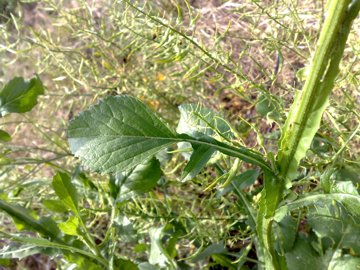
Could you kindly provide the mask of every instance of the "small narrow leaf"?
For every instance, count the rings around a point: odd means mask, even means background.
[[[46,228],[47,231],[52,233],[52,235],[57,236],[59,235],[60,231],[58,227],[56,222],[51,218],[49,217],[44,216],[40,218],[38,222],[42,227]]]
[[[77,248],[77,247],[66,244],[66,245],[62,243],[58,243],[54,241],[50,241],[46,239],[41,238],[29,237],[18,236],[13,234],[9,234],[2,232],[0,232],[1,237],[4,238],[11,239],[11,241],[13,241],[25,244],[31,245],[35,247],[42,248],[46,248],[61,249],[65,254],[65,251],[69,251],[69,254],[76,254],[77,256],[81,255],[86,257],[88,259],[96,261],[100,263],[104,266],[108,266],[108,262],[102,258],[100,258],[93,254],[83,249]]]
[[[45,236],[48,236],[54,239],[59,235],[57,230],[53,228],[54,221],[51,222],[51,227],[47,221],[46,223],[44,219],[39,220],[34,217],[30,215],[28,209],[15,204],[11,204],[4,201],[0,200],[0,209],[4,211],[8,214],[18,223],[22,224],[24,229],[33,230]]]
[[[242,207],[245,210],[248,216],[248,223],[253,230],[257,229],[256,228],[256,214],[255,216],[256,211],[254,207],[252,206],[251,202],[247,199],[242,190],[239,189],[233,181],[231,184],[231,185],[234,191],[234,192],[238,197],[241,203],[238,207],[241,209]]]
[[[196,176],[204,167],[211,158],[215,151],[215,149],[211,147],[202,145],[201,145],[197,147],[194,147],[194,151],[190,158],[189,162],[187,164],[184,169],[182,177],[181,177],[183,182],[190,180]]]
[[[257,170],[248,170],[238,175],[233,178],[232,183],[239,189],[243,189],[255,183],[259,176],[259,171]]]
[[[209,257],[214,254],[219,254],[226,253],[226,249],[225,246],[224,241],[222,241],[218,243],[214,243],[210,245],[196,255],[192,260],[193,262],[197,262],[205,259]]]
[[[111,194],[114,198],[123,201],[128,199],[137,194],[144,193],[151,191],[156,185],[161,176],[162,172],[160,166],[160,162],[155,158],[152,159],[133,168],[133,169],[118,173],[110,177],[109,185]]]
[[[32,78],[30,81],[26,81],[21,77],[16,77],[9,82],[8,82],[0,92],[0,117],[5,115],[9,113],[24,113],[30,111],[37,103],[37,96],[44,94],[44,88],[41,80],[37,77]]]
[[[114,263],[115,269],[120,270],[137,270],[139,269],[136,264],[135,264],[131,261],[126,259],[116,258],[114,261]]]
[[[62,213],[67,211],[69,210],[65,208],[63,202],[59,200],[43,200],[42,202],[45,207],[49,210],[55,212]]]
[[[231,181],[231,185],[227,185],[224,189],[218,190],[217,195],[218,197],[223,196],[225,196],[228,192],[232,191],[236,191],[234,192],[237,193],[241,192],[241,190],[254,184],[254,183],[257,179],[259,175],[259,171],[257,170],[248,170],[246,171],[233,177]]]
[[[9,243],[11,244],[5,246],[1,249],[0,250],[0,258],[4,258],[21,259],[25,257],[30,256],[34,254],[41,253],[43,252],[43,248],[32,245],[15,243]],[[5,266],[1,263],[0,261],[0,266]]]
[[[69,175],[65,173],[59,172],[53,177],[53,181],[52,184],[55,192],[65,206],[73,212],[73,213],[78,214],[78,200],[77,193],[75,188],[71,182],[71,179]]]
[[[8,142],[12,139],[11,138],[10,134],[9,134],[5,131],[4,130],[0,130],[0,142]]]
[[[238,269],[233,263],[231,259],[227,256],[223,254],[214,254],[212,255],[211,256],[212,260],[213,260],[218,264],[226,269],[230,270],[234,270]]]
[[[360,166],[355,164],[351,164],[353,165],[344,165],[337,167],[331,176],[331,179],[333,179],[337,181],[351,181],[355,184],[353,185],[358,185],[360,184],[360,180],[359,176]]]
[[[73,216],[70,216],[67,221],[58,224],[59,229],[64,233],[68,235],[78,236],[80,234],[78,230],[79,225],[79,221],[77,217]]]
[[[281,120],[281,116],[276,105],[279,103],[274,97],[269,94],[263,94],[259,95],[257,103],[255,107],[256,111],[263,117],[266,117],[270,119],[274,120],[278,122]]]

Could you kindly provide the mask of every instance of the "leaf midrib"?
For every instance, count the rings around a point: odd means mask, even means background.
[[[161,140],[168,141],[170,140],[175,142],[173,143],[180,142],[187,142],[193,144],[197,144],[209,146],[214,148],[221,152],[232,153],[234,157],[244,158],[250,161],[251,164],[257,165],[264,169],[268,171],[272,171],[268,164],[263,160],[260,156],[256,158],[250,155],[258,155],[259,154],[250,149],[242,148],[238,150],[249,151],[249,155],[244,154],[239,151],[235,150],[236,148],[233,146],[222,143],[220,143],[227,146],[227,147],[200,140],[187,138],[173,137],[160,137],[156,136],[152,137],[151,136],[121,135],[119,134],[119,138],[125,139],[126,138],[142,138],[146,140]],[[78,137],[73,137],[70,139],[86,139],[93,138],[92,140],[99,139],[99,135],[93,135],[94,136]],[[100,135],[102,137],[118,137],[118,136],[114,135]]]

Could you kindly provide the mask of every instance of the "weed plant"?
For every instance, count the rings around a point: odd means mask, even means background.
[[[2,215],[2,265],[11,265],[19,259],[39,253],[49,256],[61,268],[96,269],[303,269],[354,269],[359,263],[359,207],[359,166],[358,55],[358,23],[352,27],[329,106],[324,108],[342,53],[350,18],[344,13],[351,1],[331,1],[326,8],[321,1],[279,1],[273,4],[266,1],[178,1],[47,1],[20,4],[12,13],[5,13],[0,27],[1,79],[4,85],[1,95],[2,182],[0,207],[6,214]],[[11,80],[15,73],[29,79],[36,70],[46,87],[29,87],[24,81],[18,89],[24,95],[37,89],[30,100],[38,99],[38,104],[31,112],[4,109],[4,92],[21,79]],[[320,39],[318,50],[327,51],[319,69],[309,66],[321,28],[328,29],[327,35]],[[301,88],[304,93],[310,93],[307,106],[300,97],[294,104],[305,104],[305,111],[289,106]],[[324,19],[330,12],[338,23],[326,26]],[[311,74],[320,87],[310,87]],[[102,99],[99,103],[79,115],[78,113]],[[345,35],[337,36],[339,25]],[[352,1],[354,11],[360,1]],[[80,157],[81,163],[72,157],[72,153]]]

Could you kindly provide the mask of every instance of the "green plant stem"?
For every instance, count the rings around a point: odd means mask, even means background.
[[[83,234],[83,238],[86,244],[91,251],[98,257],[102,259],[104,259],[100,251],[93,238],[88,231],[86,226],[81,217],[79,213],[77,215],[79,220],[80,226],[81,228],[82,226]]]
[[[352,23],[359,11],[360,7],[360,0],[332,0],[330,4],[327,17],[320,35],[316,51],[310,67],[309,74],[302,90],[295,99],[284,127],[280,144],[280,149],[278,155],[278,162],[280,169],[280,174],[286,178],[291,179],[294,175],[301,159],[305,156],[306,151],[309,147],[320,125],[321,117],[328,103],[328,99],[334,84],[335,79],[339,72],[339,64],[343,54],[346,42]]]
[[[199,138],[201,139],[195,139],[186,135],[182,134],[180,135],[183,137],[176,140],[188,142],[192,144],[205,145],[212,147],[224,154],[234,157],[238,158],[244,161],[252,164],[258,166],[265,171],[272,172],[271,168],[259,153],[241,146],[235,147],[231,145],[221,142],[209,137]]]
[[[305,156],[307,150],[310,146],[312,140],[320,126],[321,119],[322,115],[325,110],[328,103],[328,99],[339,71],[339,64],[344,52],[346,42],[353,21],[359,12],[360,6],[360,0],[331,0],[328,11],[328,15],[324,24],[310,68],[309,75],[306,81],[302,92],[298,93],[290,110],[289,116],[283,129],[277,163],[279,170],[279,175],[274,178],[271,176],[265,180],[276,181],[271,183],[265,183],[265,189],[262,195],[262,200],[259,212],[258,229],[259,237],[265,253],[265,269],[287,269],[285,261],[283,257],[278,256],[274,248],[272,227],[275,211],[279,204],[283,192],[286,187],[285,181],[289,184],[290,180],[296,176],[296,171],[301,159]],[[275,202],[270,201],[269,194]],[[274,191],[279,195],[273,196]]]
[[[113,203],[110,220],[109,229],[110,237],[109,254],[110,259],[109,262],[109,269],[112,270],[114,269],[114,259],[116,247],[116,243],[117,235],[116,231],[114,227],[115,219],[118,215],[119,217],[119,211],[117,206],[116,199]]]
[[[115,218],[119,216],[119,209],[117,203],[117,199],[113,200],[109,195],[108,198],[109,202],[111,202],[111,210],[110,219],[106,233],[102,243],[101,242],[100,247],[102,247],[109,243],[109,249],[108,247],[109,255],[109,270],[113,270],[114,268],[114,259],[116,247],[116,240],[118,236],[116,232],[115,225]]]
[[[229,172],[229,175],[226,180],[222,185],[221,188],[225,188],[232,180],[236,174],[239,168],[240,163],[240,159],[236,159],[234,162],[234,163]]]

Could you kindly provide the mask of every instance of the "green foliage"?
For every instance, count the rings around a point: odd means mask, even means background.
[[[149,191],[156,186],[157,181],[160,179],[161,173],[160,162],[156,159],[152,159],[145,163],[146,164],[141,164],[135,167],[130,173],[126,175],[122,181],[125,187],[132,191],[140,193],[144,193]]]
[[[207,1],[208,8],[198,8],[199,1],[172,3],[168,1],[127,1],[73,2],[45,0],[37,3],[38,18],[53,19],[46,28],[34,24],[29,32],[25,15],[28,9],[20,2],[18,14],[5,13],[6,23],[0,27],[2,62],[10,65],[25,59],[38,59],[32,63],[50,87],[43,99],[44,88],[38,76],[27,82],[20,77],[11,80],[0,93],[0,112],[5,131],[0,128],[1,163],[0,210],[6,214],[0,216],[4,226],[1,232],[0,264],[9,265],[14,260],[40,253],[54,259],[58,268],[99,269],[273,269],[353,269],[359,265],[359,225],[360,221],[359,170],[356,148],[360,126],[355,127],[359,116],[355,100],[358,83],[356,76],[357,43],[350,38],[350,48],[333,99],[329,101],[352,22],[360,7],[360,1],[331,1],[310,69],[301,68],[315,41],[312,21],[308,30],[304,16],[296,7],[308,3],[297,3],[285,9],[281,3],[263,5],[255,1],[245,1],[240,5],[230,1]],[[295,100],[288,113],[285,108],[295,91]],[[4,115],[29,112],[38,103],[39,109],[25,115]],[[325,10],[315,0],[315,10]],[[306,76],[306,81],[302,91],[297,90]],[[12,218],[16,231],[12,229],[8,217]],[[101,101],[86,109],[95,99]],[[69,151],[63,131],[67,132]],[[236,19],[224,22],[227,17]]]
[[[280,169],[283,176],[292,179],[296,177],[297,167],[309,148],[314,137],[320,126],[322,115],[328,105],[328,100],[336,78],[339,72],[339,64],[343,54],[352,23],[359,11],[360,7],[359,1],[354,1],[352,6],[350,1],[331,1],[328,10],[329,13],[322,30],[314,57],[310,67],[309,74],[302,91],[297,93],[288,117],[282,131],[282,137],[279,143],[280,150],[278,156]]]
[[[59,173],[54,176],[52,184],[54,190],[57,195],[60,199],[64,206],[71,211],[76,214],[79,214],[78,207],[78,198],[76,190],[71,181],[70,176],[65,173]]]
[[[0,141],[5,142],[7,142],[11,141],[11,137],[10,134],[9,134],[5,131],[4,130],[0,130]]]
[[[149,258],[149,264],[157,266],[161,268],[165,268],[176,269],[176,263],[173,261],[171,259],[165,248],[161,242],[161,238],[163,230],[163,228],[151,228],[149,232],[149,235],[151,239],[151,246]]]
[[[201,138],[201,136],[208,135],[220,139],[224,138],[228,140],[234,137],[230,125],[222,118],[216,115],[212,110],[193,104],[184,104],[179,106],[180,118],[177,128],[177,132],[185,134],[197,138]],[[205,166],[213,156],[216,149],[206,145],[199,145],[188,143],[178,143],[179,149],[193,148],[193,152],[186,166],[183,171],[182,177],[182,181],[187,181],[193,179]]]
[[[29,244],[18,244],[14,245],[11,245],[7,246],[2,249],[1,250],[1,254],[0,256],[3,258],[21,259],[31,255],[39,253],[43,253],[45,250],[41,247],[36,246]],[[0,265],[2,266],[6,266],[1,261]]]
[[[28,112],[37,104],[37,100],[38,96],[44,94],[44,88],[42,82],[38,76],[36,76],[29,81],[25,81],[23,77],[15,77],[4,86],[0,91],[0,118],[1,118],[8,114],[13,113],[23,113]],[[0,130],[0,143],[6,143],[11,141],[11,135],[7,132],[1,129]],[[4,150],[0,155],[1,164],[8,164],[12,161],[4,155],[8,151]]]
[[[80,232],[78,231],[79,223],[79,219],[73,216],[70,216],[68,220],[65,222],[59,223],[58,226],[59,228],[64,234],[76,236],[80,235]]]
[[[189,161],[183,171],[182,180],[183,181],[187,181],[192,179],[201,171],[211,158],[213,155],[215,151],[215,149],[205,145],[201,145],[201,146],[194,145],[194,149]]]
[[[144,162],[162,150],[178,142],[186,142],[197,145],[201,145],[211,147],[225,154],[239,158],[250,163],[258,165],[267,170],[269,167],[259,154],[244,147],[235,148],[230,145],[225,144],[210,137],[203,133],[199,138],[193,137],[183,134],[178,134],[171,130],[147,107],[136,98],[128,96],[119,96],[117,97],[108,97],[98,104],[83,112],[70,122],[68,130],[69,145],[73,153],[82,160],[85,165],[96,171],[105,172],[115,172],[129,169],[140,163]]]
[[[0,209],[8,214],[13,218],[15,223],[19,224],[18,229],[33,230],[47,237],[52,237],[50,238],[56,239],[58,234],[58,230],[56,226],[57,225],[53,226],[54,222],[50,219],[40,219],[31,215],[29,210],[18,205],[8,203],[4,201],[0,201]]]
[[[44,88],[40,79],[37,77],[32,78],[30,81],[26,81],[21,77],[16,77],[6,84],[0,92],[0,116],[4,116],[10,113],[24,113],[30,111],[37,103],[37,96],[44,94]]]
[[[157,184],[161,176],[162,172],[160,167],[160,163],[157,159],[153,158],[146,162],[137,166],[130,170],[122,172],[116,173],[115,176],[111,177],[109,185],[112,195],[115,199],[123,200],[127,199],[135,194],[139,194],[148,192],[152,190]]]
[[[129,96],[122,97],[108,97],[102,102],[86,111],[70,122],[68,130],[69,143],[71,150],[74,154],[82,159],[85,165],[96,171],[107,172],[113,172],[126,170],[146,161],[160,151],[174,143],[177,138],[174,132],[172,131],[144,105],[139,101]]]
[[[296,241],[297,223],[293,221],[291,217],[287,215],[290,211],[311,205],[317,205],[335,200],[342,203],[349,212],[359,217],[359,197],[356,189],[342,185],[337,188],[333,188],[333,193],[330,195],[318,194],[320,195],[307,195],[302,199],[298,199],[279,208],[278,205],[281,200],[282,188],[282,184],[271,171],[265,170],[265,188],[261,198],[261,202],[262,206],[259,211],[257,229],[261,241],[266,249],[271,250],[271,254],[264,260],[273,260],[273,265],[281,264],[285,267],[283,263],[276,260],[285,260],[281,258],[285,254],[288,267],[295,267],[297,259],[291,256],[299,251],[305,258],[310,253],[309,248],[312,248],[302,240]],[[186,174],[200,171],[201,169],[212,156],[206,155],[206,151],[214,146],[214,150],[219,150],[218,144],[211,140],[202,140],[207,134],[201,133],[200,129],[192,130],[190,134],[198,138],[193,138],[188,135],[186,137],[172,132],[172,137],[167,137],[161,133],[151,133],[149,129],[144,129],[147,125],[151,125],[150,119],[155,119],[153,123],[161,123],[160,127],[166,130],[170,130],[157,117],[138,100],[127,96],[114,97],[110,97],[103,101],[99,104],[100,108],[109,108],[108,102],[113,107],[119,108],[123,107],[123,110],[119,110],[117,114],[112,114],[115,119],[109,119],[108,122],[111,123],[122,121],[115,117],[118,115],[122,117],[119,119],[129,119],[132,121],[131,115],[144,115],[140,119],[138,123],[143,123],[142,128],[134,126],[130,129],[130,122],[125,122],[123,126],[114,126],[111,130],[112,133],[103,133],[98,129],[92,134],[97,134],[109,136],[111,142],[117,133],[116,139],[120,145],[122,139],[127,143],[128,137],[139,137],[157,141],[166,140],[166,142],[176,142],[182,140],[186,142],[191,142],[196,145],[200,144],[199,148],[193,147],[194,151],[190,158],[188,165],[184,169]],[[149,190],[146,184],[148,180],[156,185],[159,175],[154,178],[150,175],[153,173],[153,166],[144,167],[143,164],[139,169],[139,165],[125,177],[118,179],[119,183],[123,182],[130,190],[139,191],[147,191]],[[90,143],[93,151],[97,152],[101,148],[95,148],[97,144],[91,144],[92,140],[96,140],[99,138],[93,136],[87,137],[84,141],[80,134],[90,134],[90,127],[95,129],[95,124],[89,125],[85,122],[86,126],[81,122],[87,114],[93,111],[93,107],[83,113],[78,117],[73,120],[69,130],[75,130],[80,129],[82,133],[73,133],[69,132],[69,136],[77,134],[75,138],[70,137],[69,141],[71,145],[77,149],[81,149]],[[159,240],[161,229],[155,229],[152,238],[157,239],[152,245],[150,260],[150,264],[157,264],[161,267],[169,267],[169,257],[161,246]],[[276,210],[279,216],[274,219],[278,220],[278,236],[276,240],[279,246],[277,251],[274,250],[272,237],[268,230],[272,223],[266,220],[274,216]],[[317,228],[317,223],[313,217],[314,213],[310,211],[309,216],[309,224],[312,225],[314,231],[320,239],[325,235],[331,238],[331,231],[323,227],[324,231],[320,232]],[[137,155],[142,155],[142,152],[137,154],[136,149],[130,152],[133,154],[132,160],[144,160],[143,156],[138,159]],[[92,119],[100,119],[104,109],[98,109],[94,110],[102,113],[92,114]],[[158,143],[159,144],[155,146],[161,148],[149,153],[154,155],[160,150],[168,146],[168,144],[162,145]],[[317,256],[313,259],[317,261],[315,264],[322,264],[321,257]],[[87,165],[89,156],[80,155]],[[314,215],[322,223],[320,211]],[[130,102],[132,110],[128,110],[129,106],[124,105],[126,102]],[[119,163],[116,158],[109,160],[115,164]],[[346,217],[340,217],[341,222],[346,222]],[[122,162],[124,154],[117,157]],[[249,208],[248,212],[251,217],[253,210]],[[335,229],[335,224],[329,223],[332,224],[329,228]],[[90,148],[88,147],[83,153],[88,153]],[[200,161],[204,156],[205,149],[205,162]],[[80,127],[74,127],[76,122]],[[225,144],[220,144],[225,147],[230,147]],[[350,232],[347,228],[343,232]],[[142,183],[144,190],[140,189]],[[121,128],[118,133],[116,128]],[[142,175],[148,175],[145,179]],[[347,224],[351,224],[350,219]],[[355,242],[351,242],[352,247]],[[220,256],[217,260],[222,260]],[[181,125],[183,129],[185,125]],[[84,142],[84,146],[80,144]],[[278,256],[276,252],[280,252]],[[146,156],[147,159],[151,157]]]
[[[215,114],[212,110],[193,104],[184,104],[179,106],[180,115],[180,119],[177,128],[177,132],[186,134],[193,137],[202,136],[205,134],[210,136],[214,136],[218,138],[223,138],[230,139],[234,137],[231,126],[222,118]]]

